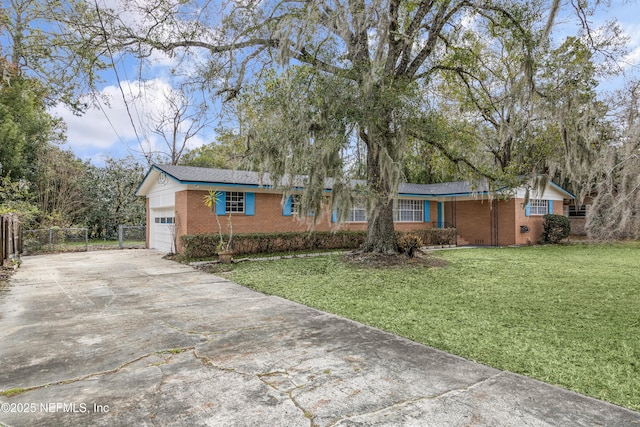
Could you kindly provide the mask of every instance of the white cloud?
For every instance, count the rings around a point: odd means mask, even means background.
[[[630,52],[624,57],[622,61],[625,68],[630,67],[636,67],[640,66],[640,24],[635,23],[631,24],[625,23],[622,26],[624,32],[627,37],[629,37],[628,45]]]
[[[53,115],[61,118],[67,123],[67,145],[79,158],[96,160],[100,157],[109,156],[119,158],[131,153],[142,158],[142,152],[158,152],[167,151],[165,143],[160,137],[149,130],[154,125],[153,120],[161,116],[163,111],[171,111],[167,99],[175,99],[176,95],[168,82],[158,78],[147,82],[133,81],[125,81],[121,83],[122,91],[118,86],[110,85],[102,89],[100,95],[107,99],[107,104],[101,102],[100,107],[92,108],[81,116],[77,116],[63,106],[58,106],[52,110]],[[209,142],[205,135],[198,135],[189,140],[187,148],[192,149]]]
[[[101,95],[106,97],[111,105],[102,104],[102,108],[91,108],[81,116],[75,115],[61,104],[51,111],[56,116],[60,117],[67,123],[67,137],[68,145],[73,149],[80,149],[84,151],[91,149],[105,150],[110,148],[121,141],[127,141],[135,138],[135,132],[131,123],[118,88],[114,86],[107,86],[101,91]]]

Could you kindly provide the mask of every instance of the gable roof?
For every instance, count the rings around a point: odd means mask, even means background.
[[[270,188],[273,184],[269,174],[251,171],[209,168],[173,165],[153,165],[143,180],[136,192],[137,195],[146,195],[150,187],[147,183],[153,181],[148,179],[150,175],[158,175],[163,173],[182,185],[197,184],[212,186],[223,185]],[[466,181],[432,184],[420,184],[400,183],[398,190],[399,195],[432,196],[457,196],[477,194],[488,194],[490,190],[487,182],[475,183]],[[564,194],[569,198],[574,198],[573,195],[551,181],[553,187]],[[302,188],[304,184],[304,177],[296,177],[294,187]],[[327,179],[325,186],[326,190],[331,190],[333,186],[333,179]],[[352,186],[367,184],[365,180],[352,180]]]

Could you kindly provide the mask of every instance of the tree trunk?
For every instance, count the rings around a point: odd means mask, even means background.
[[[397,254],[398,251],[393,219],[393,200],[388,200],[378,199],[374,208],[374,214],[368,221],[367,238],[362,249],[366,252],[393,254]]]
[[[397,254],[398,250],[394,224],[392,188],[392,177],[388,167],[384,171],[381,162],[383,156],[393,156],[396,151],[393,146],[394,141],[387,125],[384,129],[377,129],[373,126],[363,138],[367,146],[367,178],[370,195],[368,214],[367,238],[362,248],[363,252],[368,252],[392,254]],[[383,161],[390,162],[389,157]],[[387,147],[384,153],[382,147]]]

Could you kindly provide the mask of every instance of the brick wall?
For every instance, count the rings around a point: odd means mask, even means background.
[[[498,245],[501,246],[513,245],[517,240],[517,236],[519,232],[519,227],[515,218],[519,206],[514,199],[507,200],[499,200],[494,203],[498,210],[497,221],[498,233],[497,231]]]
[[[523,206],[524,199],[515,199],[494,201],[484,200],[456,201],[454,209],[451,202],[445,205],[445,219],[453,216],[452,211],[455,209],[455,224],[460,237],[472,245],[491,245],[496,243],[493,231],[493,221],[497,221],[497,244],[502,246],[511,245],[520,245],[537,244],[541,237],[543,230],[543,216],[526,216]],[[555,214],[563,214],[562,202],[555,201],[553,208]],[[521,232],[521,226],[528,226],[529,232]],[[492,209],[492,204],[494,209],[497,208],[497,217]]]
[[[526,215],[523,207],[524,199],[514,199],[515,207],[516,239],[515,244],[520,245],[537,244],[541,238],[544,228],[544,219],[542,215],[532,215],[528,217]],[[552,214],[563,215],[563,205],[562,201],[554,201]],[[526,225],[530,230],[526,233],[520,233],[520,225]]]
[[[487,200],[473,200],[471,201],[455,201],[455,224],[458,231],[458,235],[472,245],[491,245],[491,209],[490,211],[491,202]],[[447,216],[445,211],[445,217]]]
[[[526,216],[522,206],[524,199],[492,201],[486,200],[456,201],[454,210],[452,202],[445,203],[445,221],[449,224],[455,223],[460,237],[471,245],[488,245],[495,244],[495,235],[492,231],[492,223],[497,219],[498,231],[497,236],[499,245],[518,245],[537,244],[543,231],[543,216]],[[327,204],[318,223],[314,227],[312,216],[299,219],[297,215],[286,216],[282,215],[282,195],[269,193],[255,193],[255,213],[252,217],[244,214],[232,214],[232,225],[234,234],[307,231],[312,228],[318,231],[327,231],[337,228],[345,230],[366,230],[367,223],[344,223],[339,225],[331,222],[331,213]],[[188,234],[217,233],[218,229],[214,214],[203,204],[203,199],[208,193],[204,191],[185,190],[175,193],[176,241],[178,253],[182,250],[180,235]],[[437,202],[433,201],[430,208],[431,217],[429,223],[395,223],[395,229],[401,231],[408,231],[433,227],[437,227]],[[229,216],[218,216],[223,233],[227,234]],[[561,202],[554,202],[554,214],[562,214],[563,207]],[[492,204],[497,207],[498,213],[497,218],[491,208]],[[530,230],[522,234],[520,226],[527,226]],[[149,228],[147,228],[147,244],[149,241]],[[148,199],[147,201],[147,216],[149,215]],[[455,221],[453,216],[455,210]]]
[[[231,219],[234,234],[249,233],[294,232],[304,232],[312,228],[318,231],[329,231],[335,228],[343,230],[367,230],[367,223],[343,223],[339,225],[331,222],[331,213],[328,206],[323,210],[320,221],[313,226],[313,217],[300,218],[296,215],[286,216],[282,214],[282,195],[269,193],[255,193],[255,212],[253,216],[248,216],[244,214],[232,214]],[[214,214],[203,204],[203,198],[209,193],[206,191],[185,190],[176,193],[175,200],[176,234],[177,238],[176,244],[178,253],[182,251],[181,235],[209,233],[218,233],[218,227]],[[432,227],[433,223],[416,222],[418,223],[396,223],[396,230],[407,231]],[[218,216],[223,233],[228,234],[228,227],[229,215]],[[431,220],[435,222],[437,215],[436,202],[431,202]]]

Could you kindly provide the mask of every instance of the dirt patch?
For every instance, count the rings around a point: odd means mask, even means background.
[[[233,270],[232,264],[214,263],[207,263],[205,264],[193,266],[197,269],[206,273],[219,275],[224,277],[228,277]]]
[[[447,261],[443,260],[422,252],[418,252],[415,257],[409,257],[403,254],[393,255],[374,253],[351,252],[342,256],[343,261],[354,266],[370,268],[391,268],[414,267],[443,267],[447,265]]]

